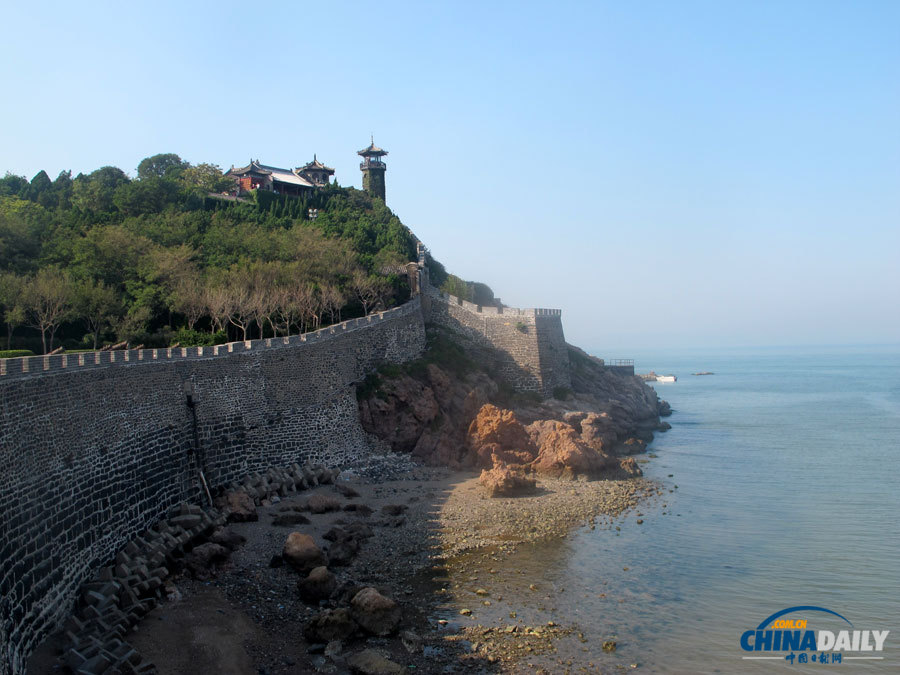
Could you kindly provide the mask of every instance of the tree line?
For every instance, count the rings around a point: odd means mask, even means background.
[[[46,353],[57,347],[91,349],[123,341],[150,346],[205,344],[301,332],[404,302],[409,292],[401,266],[415,255],[414,238],[383,202],[360,191],[334,184],[301,198],[259,193],[242,203],[214,198],[233,183],[213,164],[192,165],[170,152],[143,159],[133,180],[116,167],[103,167],[87,175],[63,172],[52,182],[43,170],[30,180],[9,174],[0,180],[0,311],[6,328],[6,348],[34,346]]]

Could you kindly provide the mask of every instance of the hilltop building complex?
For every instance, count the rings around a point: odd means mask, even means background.
[[[235,194],[239,195],[255,190],[264,190],[283,195],[301,196],[317,188],[327,186],[336,171],[318,161],[315,155],[313,161],[301,167],[288,169],[262,164],[258,159],[250,161],[248,165],[239,168],[231,167],[224,175],[235,180]],[[363,176],[363,189],[371,195],[385,201],[385,179],[386,165],[382,158],[389,153],[375,145],[372,138],[370,145],[356,154],[364,158],[360,165]]]
[[[318,161],[315,155],[313,161],[294,169],[286,169],[262,164],[258,160],[251,160],[247,166],[240,168],[231,167],[225,174],[235,180],[238,195],[255,189],[271,191],[280,194],[299,196],[316,188],[328,185],[335,171],[331,168]]]

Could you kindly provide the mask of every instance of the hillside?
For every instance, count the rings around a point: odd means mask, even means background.
[[[63,172],[53,181],[43,170],[30,180],[9,174],[0,180],[0,315],[6,327],[3,347],[49,351],[56,347],[89,349],[123,341],[151,346],[206,344],[299,332],[402,303],[410,293],[400,267],[415,256],[415,238],[382,201],[358,190],[331,185],[301,199],[260,192],[245,201],[225,200],[214,195],[230,182],[215,165],[191,165],[172,153],[143,159],[133,180],[117,167],[106,166],[85,175]]]

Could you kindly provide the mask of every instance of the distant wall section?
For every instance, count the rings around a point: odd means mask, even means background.
[[[421,284],[426,295],[426,321],[460,332],[477,343],[499,351],[502,377],[518,391],[533,391],[549,397],[557,387],[571,388],[568,355],[561,320],[561,311],[553,309],[519,309],[507,307],[480,306],[439,291],[426,282]]]

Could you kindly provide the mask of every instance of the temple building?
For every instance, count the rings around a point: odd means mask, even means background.
[[[360,168],[363,174],[363,189],[371,195],[385,200],[385,179],[386,165],[382,159],[388,152],[374,145],[374,138],[372,138],[369,146],[362,150],[358,151],[358,155],[363,157]]]
[[[328,185],[335,172],[333,168],[328,167],[318,161],[315,155],[313,161],[292,170],[260,164],[259,160],[251,160],[247,166],[240,168],[231,167],[224,175],[232,178],[236,181],[237,195],[254,189],[271,191],[278,194],[295,195],[301,195],[310,190]]]

